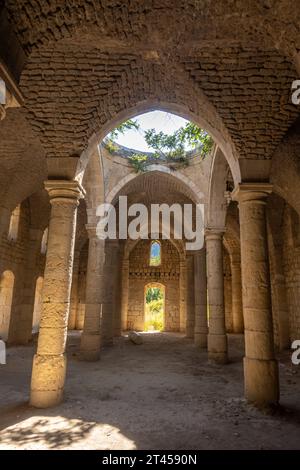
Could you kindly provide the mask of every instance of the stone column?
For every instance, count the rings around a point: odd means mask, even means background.
[[[227,346],[227,338],[225,324],[224,291],[223,262],[223,231],[216,229],[207,229],[206,234],[207,264],[208,302],[209,300],[209,323],[208,346],[208,359],[217,363],[225,363],[228,361]]]
[[[122,295],[121,302],[121,318],[122,330],[125,331],[128,329],[127,322],[128,307],[129,291],[129,259],[123,259],[122,266],[121,297]]]
[[[66,366],[65,347],[66,343],[72,273],[77,207],[79,203],[79,199],[83,194],[78,181],[50,180],[45,183],[45,187],[49,194],[51,206],[51,210],[43,289],[42,303],[43,303],[38,341],[37,352],[34,357],[31,384],[31,392],[30,403],[34,406],[43,408],[56,405],[62,401],[65,378]]]
[[[186,278],[187,282],[186,290],[187,294],[187,304],[186,325],[186,337],[192,339],[194,338],[195,318],[195,302],[194,279],[194,255],[187,255],[187,274]]]
[[[74,253],[73,270],[71,290],[70,303],[70,310],[68,324],[68,329],[73,330],[77,329],[76,328],[77,309],[78,305],[78,289],[79,267],[79,257],[80,253],[78,251]]]
[[[88,260],[86,278],[85,307],[84,328],[82,333],[80,350],[82,359],[89,361],[94,361],[99,360],[100,356],[101,340],[101,333],[102,303],[104,276],[103,272],[105,256],[104,252],[105,240],[101,239],[97,236],[96,225],[86,225],[89,238]]]
[[[243,310],[242,297],[242,289],[241,266],[241,261],[239,256],[232,255],[230,260],[231,268],[232,292],[232,311],[233,329],[233,333],[240,334],[244,332]]]
[[[117,258],[116,273],[115,288],[114,292],[115,298],[114,323],[114,336],[119,338],[122,334],[122,327],[121,308],[121,304],[122,300],[121,295],[121,281],[122,283],[121,274],[121,263],[120,248],[117,253],[118,254]]]
[[[108,346],[113,345],[114,327],[114,320],[116,304],[116,290],[117,278],[119,245],[117,240],[115,241],[106,240],[105,251],[104,280],[104,288],[102,304],[103,312],[102,320],[103,318],[102,337],[103,345]]]
[[[80,268],[79,266],[78,282],[79,286],[78,287],[78,299],[77,308],[76,321],[75,326],[76,330],[84,330],[85,309],[86,287],[86,267],[83,271],[81,266]]]
[[[274,354],[270,285],[267,239],[266,218],[266,199],[272,189],[271,185],[262,183],[246,183],[240,185],[233,195],[239,202],[242,270],[243,292],[243,303],[245,330],[245,353],[244,364],[245,394],[247,399],[258,404],[276,403],[279,399],[279,390],[278,367]]]
[[[206,248],[204,247],[199,251],[195,254],[194,261],[194,279],[195,301],[195,320],[194,343],[197,348],[206,349],[207,347],[208,324],[207,321],[207,285],[206,262]]]
[[[186,297],[187,271],[186,266],[186,260],[181,260],[180,263],[180,274],[179,287],[180,303],[179,308],[180,306],[180,332],[186,333],[186,316],[187,312]]]
[[[27,256],[24,267],[19,274],[22,276],[22,281],[23,287],[20,298],[20,302],[14,306],[14,313],[11,317],[10,331],[9,332],[8,343],[13,344],[26,344],[32,339],[32,327],[35,298],[35,294],[37,275],[37,258],[40,253],[41,247],[41,242],[43,234],[42,230],[30,228],[29,233],[29,240],[27,248]]]

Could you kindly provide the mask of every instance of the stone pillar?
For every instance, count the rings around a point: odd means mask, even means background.
[[[101,340],[102,302],[104,277],[103,273],[105,256],[104,252],[105,240],[101,239],[97,236],[96,225],[86,225],[89,238],[88,260],[86,278],[85,307],[84,329],[81,338],[81,358],[88,361],[94,361],[99,360],[100,356]]]
[[[26,344],[32,339],[32,327],[35,298],[35,294],[37,275],[37,258],[40,253],[41,247],[41,242],[43,234],[42,230],[30,228],[29,233],[29,240],[27,248],[27,256],[24,268],[19,273],[22,277],[22,283],[23,287],[18,304],[14,306],[13,313],[11,317],[11,321],[8,340],[8,344]]]
[[[74,253],[73,270],[71,290],[70,303],[70,310],[68,324],[68,329],[73,330],[77,329],[76,328],[77,309],[78,305],[78,289],[79,267],[79,258],[80,254],[78,251]]]
[[[186,278],[187,282],[186,290],[187,296],[187,304],[186,325],[186,337],[192,339],[194,338],[195,320],[195,302],[194,279],[194,255],[187,255],[187,274]]]
[[[240,256],[236,256],[232,255],[231,258],[231,268],[232,290],[232,309],[233,329],[233,333],[240,334],[244,332],[243,309],[242,298],[242,288],[241,267],[241,263]]]
[[[207,347],[208,324],[207,323],[207,285],[206,262],[206,248],[204,247],[199,251],[195,254],[194,261],[194,279],[195,301],[195,320],[194,343],[197,348],[206,349]]]
[[[121,295],[121,281],[122,283],[121,274],[121,257],[120,248],[118,251],[116,270],[115,293],[115,299],[114,322],[114,336],[119,338],[122,334],[122,327],[121,308],[121,304],[122,300]]]
[[[243,292],[243,303],[245,330],[245,353],[244,364],[245,394],[248,401],[260,404],[276,403],[279,399],[279,390],[278,367],[274,354],[270,285],[267,241],[266,216],[266,199],[272,189],[271,185],[262,183],[246,183],[240,185],[235,192],[234,196],[239,202],[242,270]]]
[[[209,323],[208,346],[208,359],[214,362],[223,364],[228,361],[227,346],[227,338],[225,324],[224,291],[223,262],[223,230],[209,229],[206,232],[207,265],[208,300],[209,302]]]
[[[61,402],[63,396],[66,368],[65,346],[66,342],[70,297],[77,209],[79,199],[83,194],[78,181],[50,180],[45,183],[45,187],[49,194],[51,206],[51,210],[43,289],[42,303],[43,303],[38,341],[37,352],[34,357],[31,384],[31,392],[30,403],[34,406],[42,408],[53,406]]]
[[[180,332],[186,333],[186,320],[187,310],[186,293],[187,277],[186,260],[181,260],[180,263],[180,276],[179,285],[180,303],[179,308],[180,306]]]
[[[83,267],[79,267],[78,282],[78,298],[76,320],[75,326],[76,330],[84,330],[85,309],[86,287],[86,267],[83,270]],[[80,266],[81,262],[79,265]]]
[[[129,259],[123,259],[122,266],[122,271],[121,292],[121,318],[122,330],[125,331],[128,329],[127,322],[128,307],[129,291]]]
[[[114,327],[114,320],[116,304],[116,291],[118,268],[118,260],[119,248],[118,241],[106,240],[105,249],[104,279],[104,287],[102,305],[103,313],[102,318],[103,322],[102,333],[102,337],[103,345],[108,346],[113,345]]]

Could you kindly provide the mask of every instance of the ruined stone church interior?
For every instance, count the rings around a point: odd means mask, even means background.
[[[290,0],[158,0],[0,0],[0,82],[3,98],[0,105],[0,333],[0,449],[85,449],[89,450],[190,449],[300,449],[300,94],[296,94],[300,71],[300,3]],[[119,145],[111,151],[105,143],[106,136],[127,121],[156,110],[191,121],[210,136],[213,145],[205,155],[191,150],[186,161],[152,158],[146,151],[142,155],[147,164],[141,168],[131,164],[135,149]],[[204,243],[200,248],[188,251],[186,233],[180,240],[172,230],[168,238],[161,224],[154,240],[148,235],[133,239],[117,234],[116,239],[98,237],[99,206],[107,204],[118,210],[122,196],[130,207],[134,204],[203,207]],[[160,304],[161,317],[147,305],[149,297]],[[126,224],[133,219],[126,213]]]

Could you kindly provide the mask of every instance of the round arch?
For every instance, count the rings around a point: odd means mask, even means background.
[[[198,104],[201,109],[205,109],[205,113],[202,114],[200,109],[196,112],[191,110],[186,106],[172,102],[168,102],[158,99],[154,99],[144,100],[118,112],[109,120],[102,125],[100,130],[96,131],[89,139],[87,148],[82,152],[77,166],[76,175],[76,179],[81,181],[88,162],[91,156],[95,151],[106,135],[119,125],[126,120],[147,112],[158,110],[172,113],[191,121],[207,131],[211,136],[216,144],[222,151],[229,165],[235,184],[241,183],[241,173],[236,150],[231,140],[230,136],[221,119],[211,104],[204,95],[198,91]]]
[[[107,195],[105,199],[107,203],[114,204],[118,195],[119,195],[124,188],[132,182],[136,181],[141,178],[148,173],[152,173],[156,172],[161,174],[166,177],[178,183],[182,193],[188,197],[196,204],[203,202],[204,195],[194,183],[192,180],[178,171],[173,173],[170,168],[164,165],[158,165],[154,164],[148,166],[145,173],[141,174],[131,173],[122,178],[118,183]]]

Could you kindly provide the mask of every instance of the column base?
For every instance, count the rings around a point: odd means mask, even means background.
[[[35,354],[33,361],[33,365],[31,383],[30,406],[31,405],[38,408],[46,408],[58,405],[58,404],[62,402],[66,371],[66,358],[64,354],[52,356],[48,355],[41,355]]]
[[[224,364],[228,363],[227,340],[227,334],[209,334],[207,339],[208,343],[208,357],[209,361],[215,363],[220,364]]]
[[[208,336],[207,334],[199,333],[200,334],[196,333],[194,335],[194,343],[196,348],[203,349],[207,349],[208,340],[207,336]]]
[[[194,334],[193,329],[189,329],[187,328],[185,337],[188,339],[194,339]]]
[[[100,333],[95,334],[85,333],[83,332],[81,336],[80,353],[80,358],[85,361],[89,361],[91,362],[98,361],[100,358],[101,337]]]
[[[259,405],[266,405],[277,404],[279,401],[279,385],[278,364],[276,360],[266,360],[252,359],[244,356],[244,375],[245,397],[249,402]]]
[[[113,338],[103,337],[102,338],[102,345],[105,347],[110,347],[114,345]]]

